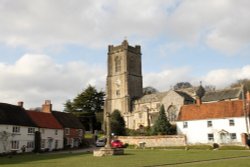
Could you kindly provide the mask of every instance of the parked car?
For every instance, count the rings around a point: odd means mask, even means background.
[[[122,148],[123,147],[123,143],[119,140],[112,140],[111,143],[111,147],[114,148]]]
[[[99,140],[98,138],[95,144],[97,147],[104,147],[106,144],[106,138],[100,138]]]

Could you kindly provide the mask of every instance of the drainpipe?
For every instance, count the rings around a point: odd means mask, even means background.
[[[245,96],[244,85],[242,85],[242,95],[243,107],[244,116],[245,118],[246,128],[248,139],[249,137],[249,132],[248,119],[248,115],[246,109],[246,101]]]

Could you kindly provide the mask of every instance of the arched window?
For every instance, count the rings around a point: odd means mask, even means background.
[[[115,59],[115,72],[120,72],[121,70],[121,58],[119,58],[118,55]]]
[[[177,107],[173,105],[172,105],[168,108],[167,112],[168,114],[168,118],[170,122],[172,122],[176,121],[177,117]]]

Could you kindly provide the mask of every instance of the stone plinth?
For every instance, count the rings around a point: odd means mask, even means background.
[[[124,153],[124,149],[120,148],[105,148],[105,147],[98,150],[94,150],[93,152],[93,156],[101,157],[103,156],[118,155],[123,155]]]

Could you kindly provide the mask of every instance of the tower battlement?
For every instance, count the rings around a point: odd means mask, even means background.
[[[135,45],[135,47],[128,45],[130,44],[126,41],[128,40],[124,40],[121,44],[121,45],[116,46],[112,45],[109,45],[108,48],[108,53],[111,54],[124,51],[125,50],[129,50],[129,51],[137,54],[141,54],[141,46],[139,45]]]

